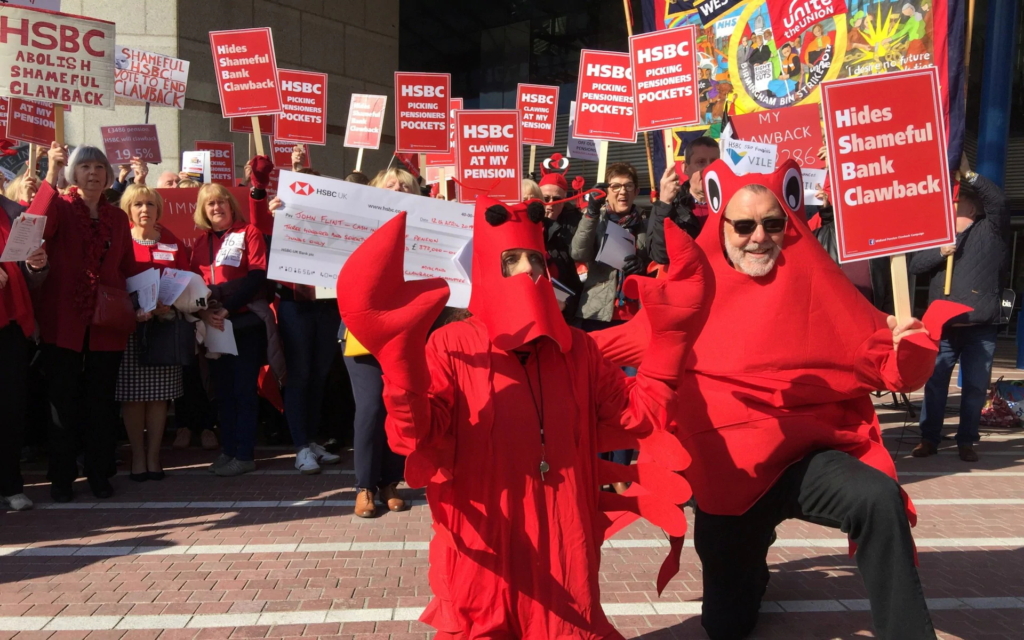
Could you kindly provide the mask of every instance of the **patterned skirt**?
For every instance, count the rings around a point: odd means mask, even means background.
[[[114,399],[120,402],[143,402],[175,399],[183,395],[183,378],[181,366],[144,366],[139,363],[139,345],[134,332],[130,337],[121,362]]]

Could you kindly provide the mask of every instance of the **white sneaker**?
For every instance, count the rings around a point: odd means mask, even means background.
[[[325,464],[337,464],[341,460],[340,456],[329,452],[321,445],[314,442],[308,445],[308,449],[314,454],[318,462]]]
[[[318,474],[322,471],[317,463],[317,458],[309,446],[300,450],[296,455],[295,468],[303,474],[309,475]]]
[[[33,508],[34,504],[23,492],[12,496],[2,498],[3,502],[7,504],[13,511],[24,511]]]

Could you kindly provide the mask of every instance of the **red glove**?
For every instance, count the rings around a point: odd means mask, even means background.
[[[252,186],[257,189],[265,189],[269,186],[272,172],[274,168],[273,163],[269,157],[265,156],[254,156],[250,162]]]

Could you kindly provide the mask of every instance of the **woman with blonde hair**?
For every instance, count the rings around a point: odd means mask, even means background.
[[[130,337],[121,362],[114,399],[121,403],[123,419],[131,446],[132,456],[130,478],[135,481],[162,480],[165,476],[160,463],[160,449],[168,414],[168,402],[183,395],[182,367],[178,365],[150,365],[142,363],[138,331]],[[189,270],[185,248],[174,234],[159,225],[163,210],[163,200],[157,191],[142,184],[130,184],[120,199],[120,205],[129,218],[135,259],[140,269],[155,268],[162,272],[163,268]],[[139,323],[147,323],[151,331],[153,323],[174,321],[176,311],[158,302],[156,310],[138,315]],[[145,331],[148,327],[140,325],[140,331]]]
[[[416,178],[409,172],[399,167],[391,167],[391,168],[380,171],[374,179],[370,182],[370,186],[396,191],[413,194],[420,194],[421,192],[419,184]]]

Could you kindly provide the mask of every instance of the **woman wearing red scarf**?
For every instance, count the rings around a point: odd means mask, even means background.
[[[134,326],[116,328],[108,323],[97,324],[97,306],[106,306],[99,293],[102,287],[112,292],[125,290],[125,279],[137,272],[128,221],[123,211],[107,203],[102,192],[116,177],[103,151],[91,146],[79,146],[68,161],[65,148],[54,141],[48,153],[48,173],[28,211],[48,217],[44,236],[50,255],[55,256],[49,276],[35,298],[36,316],[40,329],[43,362],[49,384],[50,397],[57,410],[59,423],[49,433],[51,497],[59,503],[73,500],[72,484],[77,477],[77,441],[85,444],[85,471],[92,493],[96,498],[109,498],[114,492],[109,480],[115,473],[114,391],[122,354]],[[70,187],[62,196],[54,187],[62,169]]]

